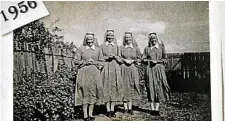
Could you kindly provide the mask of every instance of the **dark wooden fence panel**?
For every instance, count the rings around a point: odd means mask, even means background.
[[[165,65],[167,74],[168,82],[172,90],[175,90],[187,92],[194,92],[209,93],[210,91],[210,53],[208,52],[200,52],[198,53],[171,53],[167,54],[168,60],[168,62],[166,66]]]
[[[181,58],[183,57],[183,53],[168,53],[167,56],[167,64],[165,66],[167,77],[167,79],[171,89],[174,90],[183,91],[183,86],[182,88],[183,84],[181,70]]]
[[[210,90],[210,53],[208,52],[203,52],[199,53],[184,53],[183,57],[181,59],[182,71],[182,75],[184,83],[187,86],[184,86],[185,90],[186,91],[203,92],[209,92]]]

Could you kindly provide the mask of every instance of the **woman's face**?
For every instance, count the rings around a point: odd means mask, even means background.
[[[108,32],[107,35],[107,40],[108,42],[112,42],[114,39],[114,33],[112,32]]]
[[[157,36],[155,35],[151,35],[150,40],[150,41],[153,46],[157,43]]]
[[[94,37],[92,36],[87,36],[86,39],[87,46],[91,47],[94,43]]]
[[[132,42],[131,34],[125,34],[125,40],[127,45],[131,44]]]

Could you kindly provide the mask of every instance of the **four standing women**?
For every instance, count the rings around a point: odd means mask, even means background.
[[[98,43],[93,33],[87,33],[85,36],[83,47],[79,48],[75,56],[75,64],[79,67],[77,77],[76,91],[75,93],[76,105],[83,105],[84,120],[94,120],[92,113],[94,104],[106,104],[107,114],[110,117],[115,117],[114,108],[116,102],[124,102],[124,111],[133,115],[132,106],[132,102],[140,100],[139,77],[137,65],[144,61],[147,65],[147,86],[148,98],[151,103],[151,110],[159,112],[159,103],[168,99],[169,97],[169,88],[166,77],[164,64],[166,63],[166,57],[165,48],[163,44],[158,40],[156,33],[149,33],[149,42],[148,46],[144,50],[143,56],[141,58],[141,53],[133,36],[131,32],[125,32],[123,39],[123,46],[118,47],[115,35],[114,30],[107,30],[105,34],[105,38],[103,43],[99,49]]]

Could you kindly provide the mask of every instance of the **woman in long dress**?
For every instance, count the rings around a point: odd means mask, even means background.
[[[85,36],[83,46],[78,49],[75,55],[75,63],[78,67],[79,69],[78,70],[76,82],[75,103],[75,105],[81,105],[83,106],[84,120],[89,121],[94,119],[93,114],[92,116],[94,104],[102,104],[103,102],[103,93],[102,78],[100,73],[101,67],[102,69],[101,63],[103,56],[101,49],[99,48],[97,43],[97,39],[95,38],[93,33],[87,33]]]
[[[119,46],[118,47],[115,35],[114,30],[107,30],[105,34],[105,37],[104,42],[101,46],[101,48],[103,53],[104,61],[104,67],[102,73],[103,79],[104,97],[104,102],[106,102],[107,114],[108,117],[115,117],[114,107],[116,102],[122,102],[123,94],[123,84],[121,74],[120,64],[123,62],[121,62]]]
[[[125,34],[123,38],[123,45],[120,50],[123,63],[121,66],[121,72],[124,85],[124,97],[123,102],[124,100],[124,106],[125,112],[127,112],[131,114],[132,115],[134,114],[132,110],[132,101],[138,101],[140,98],[139,79],[139,77],[138,68],[136,67],[139,63],[141,58],[141,54],[136,42],[133,37],[132,33],[130,32],[125,32]]]
[[[169,99],[169,90],[170,90],[167,80],[165,72],[165,68],[164,64],[167,62],[166,57],[165,47],[163,43],[160,41],[159,41],[156,33],[150,33],[149,35],[149,39],[148,46],[144,49],[143,58],[142,56],[143,61],[147,64],[147,87],[148,97],[151,107],[151,109],[154,113],[159,114],[159,108],[160,102],[163,102]]]

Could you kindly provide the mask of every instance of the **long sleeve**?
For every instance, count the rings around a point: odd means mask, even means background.
[[[103,61],[104,57],[103,58],[103,53],[101,49],[99,49],[98,61]]]
[[[120,55],[121,64],[125,63],[124,62],[125,57],[123,55],[123,47],[121,46],[117,47],[119,48],[119,54],[117,55]]]
[[[142,56],[142,60],[145,61],[147,58],[147,48],[144,48],[144,51]]]
[[[147,46],[144,50],[142,57],[142,60],[145,64],[149,64],[148,57],[147,59],[148,55]]]
[[[78,49],[74,57],[74,64],[80,68],[81,68],[83,65],[84,67],[85,61],[82,60],[81,55],[82,53],[80,49]]]
[[[95,62],[94,63],[99,70],[101,70],[103,68],[104,64],[103,65],[104,59],[104,55],[103,57],[102,49],[99,49],[98,60]]]
[[[119,46],[117,46],[117,53],[116,57],[115,57],[118,63],[121,64],[123,62],[121,56],[121,51]]]
[[[141,59],[141,53],[139,48],[137,47],[136,51],[137,55],[137,59]]]
[[[165,47],[163,44],[162,49],[162,60],[165,65],[167,62],[167,57]]]
[[[164,47],[165,47],[163,41],[160,41],[160,44]]]
[[[139,48],[137,46],[136,50],[136,54],[137,56],[135,60],[134,59],[134,63],[136,66],[140,65],[141,61],[141,53]]]
[[[102,59],[104,60],[102,61],[107,61],[108,57],[102,53],[103,55]],[[103,45],[101,45],[100,48],[102,51],[103,53]]]

